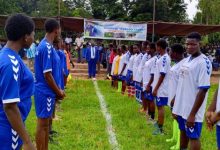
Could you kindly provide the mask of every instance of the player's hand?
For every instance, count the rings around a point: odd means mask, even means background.
[[[206,118],[206,122],[208,129],[209,130],[211,130],[209,131],[213,130],[213,125],[211,121],[212,113],[213,112],[210,111],[206,112],[206,116],[205,114]]]
[[[177,115],[172,113],[172,117],[176,120],[177,120]]]
[[[214,124],[218,121],[217,117],[218,119],[217,113],[213,112],[211,114],[210,120],[212,124]]]
[[[152,95],[153,93],[154,98],[155,96],[156,98],[158,91],[157,89],[154,89]]]
[[[32,143],[33,142],[29,142],[25,144],[23,144],[23,146],[24,150],[36,150],[36,149]]]
[[[62,98],[63,100],[65,96],[65,92],[64,91],[60,89],[59,94],[58,93],[57,97],[62,100]]]
[[[194,127],[195,123],[195,116],[193,115],[189,115],[188,119],[187,120],[186,125],[188,128],[193,127]]]

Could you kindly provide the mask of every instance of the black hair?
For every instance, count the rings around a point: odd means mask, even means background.
[[[112,43],[110,43],[109,46],[111,48],[113,48],[114,47]]]
[[[57,20],[55,19],[47,19],[45,22],[44,26],[47,33],[52,33],[54,30],[59,28],[60,26]]]
[[[133,45],[138,47],[139,50],[140,48],[141,47],[139,43],[136,43]]]
[[[173,52],[174,52],[181,55],[184,54],[185,51],[184,50],[183,46],[181,44],[175,43],[175,44],[171,46],[172,53]]]
[[[131,45],[129,46],[129,50],[133,55],[133,45]]]
[[[150,43],[148,40],[143,42],[143,46],[147,47]]]
[[[23,14],[14,14],[7,19],[6,24],[4,29],[6,33],[8,40],[12,41],[16,41],[20,39],[26,35],[30,35],[34,30],[35,26],[33,20],[29,17]]]
[[[167,40],[161,39],[157,41],[156,45],[162,48],[162,49],[166,49],[168,45],[166,41]]]
[[[201,41],[201,35],[197,32],[192,32],[188,34],[186,38],[192,39],[196,39],[197,41]]]
[[[121,47],[123,51],[127,51],[125,50],[127,49],[125,45],[122,45]]]
[[[151,49],[152,49],[156,50],[156,46],[155,43],[151,43],[149,44],[150,48]]]

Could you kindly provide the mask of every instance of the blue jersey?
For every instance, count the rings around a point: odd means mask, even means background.
[[[61,68],[61,76],[60,74],[61,78],[60,76],[61,82],[61,89],[64,90],[64,76],[68,76],[68,72],[66,62],[66,57],[63,50],[58,50],[57,52],[60,58]]]
[[[54,91],[50,88],[45,79],[44,74],[48,72],[51,72],[54,79],[58,87],[60,87],[60,59],[56,51],[50,43],[44,38],[39,44],[36,51],[35,60],[35,67],[34,65],[35,71],[35,79],[36,77],[35,86],[35,91],[39,92],[43,94],[48,95],[52,97],[55,97],[56,95]]]
[[[25,121],[31,108],[31,96],[33,95],[34,87],[34,80],[33,76],[31,72],[28,68],[23,62],[19,55],[15,51],[8,48],[3,48],[0,53],[0,106],[0,127],[4,125],[4,126],[8,126],[11,127],[6,116],[3,108],[3,104],[12,103],[17,102],[17,105],[20,111],[21,116],[23,120],[24,121]]]

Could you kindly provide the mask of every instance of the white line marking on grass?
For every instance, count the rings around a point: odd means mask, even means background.
[[[106,120],[107,124],[107,129],[109,136],[109,142],[114,150],[119,150],[118,142],[117,141],[115,132],[113,130],[112,121],[111,114],[108,112],[106,104],[104,97],[101,93],[97,83],[97,81],[93,81],[94,86],[96,91],[96,95],[98,96],[100,104],[101,110]]]

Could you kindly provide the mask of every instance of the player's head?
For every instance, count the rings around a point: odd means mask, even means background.
[[[170,54],[171,58],[173,61],[177,61],[179,58],[183,58],[184,50],[183,46],[180,44],[175,44],[171,46]]]
[[[142,51],[144,52],[148,52],[149,50],[149,46],[150,42],[148,41],[144,41],[142,44]]]
[[[113,47],[114,47],[112,43],[109,44],[109,49],[113,49]]]
[[[16,14],[9,17],[6,22],[5,29],[6,34],[9,41],[20,41],[22,48],[29,48],[34,41],[34,37],[35,33],[34,30],[35,26],[33,20],[29,17],[23,14]]]
[[[90,40],[91,46],[95,46],[95,41],[94,40]]]
[[[186,44],[185,42],[186,46],[186,49],[188,53],[192,55],[198,52],[200,52],[200,47],[201,35],[197,32],[193,32],[189,34],[186,36]]]
[[[126,46],[124,45],[122,45],[121,48],[121,52],[124,54],[127,50]]]
[[[117,49],[117,53],[120,57],[122,55],[122,51],[124,51],[120,48]]]
[[[133,45],[133,50],[134,54],[141,52],[140,51],[140,45],[141,44],[137,43]]]
[[[151,43],[148,45],[150,50],[148,53],[152,55],[153,54],[156,52],[156,47],[155,43]]]
[[[131,54],[135,53],[133,51],[133,45],[131,45],[130,44],[129,49],[130,54]]]
[[[46,31],[46,33],[51,34],[54,36],[54,40],[58,39],[59,38],[61,34],[61,30],[60,25],[57,20],[53,19],[47,19],[45,22],[44,26]]]
[[[159,54],[166,51],[167,45],[168,45],[166,41],[167,40],[161,39],[157,41],[156,45],[156,49]]]

